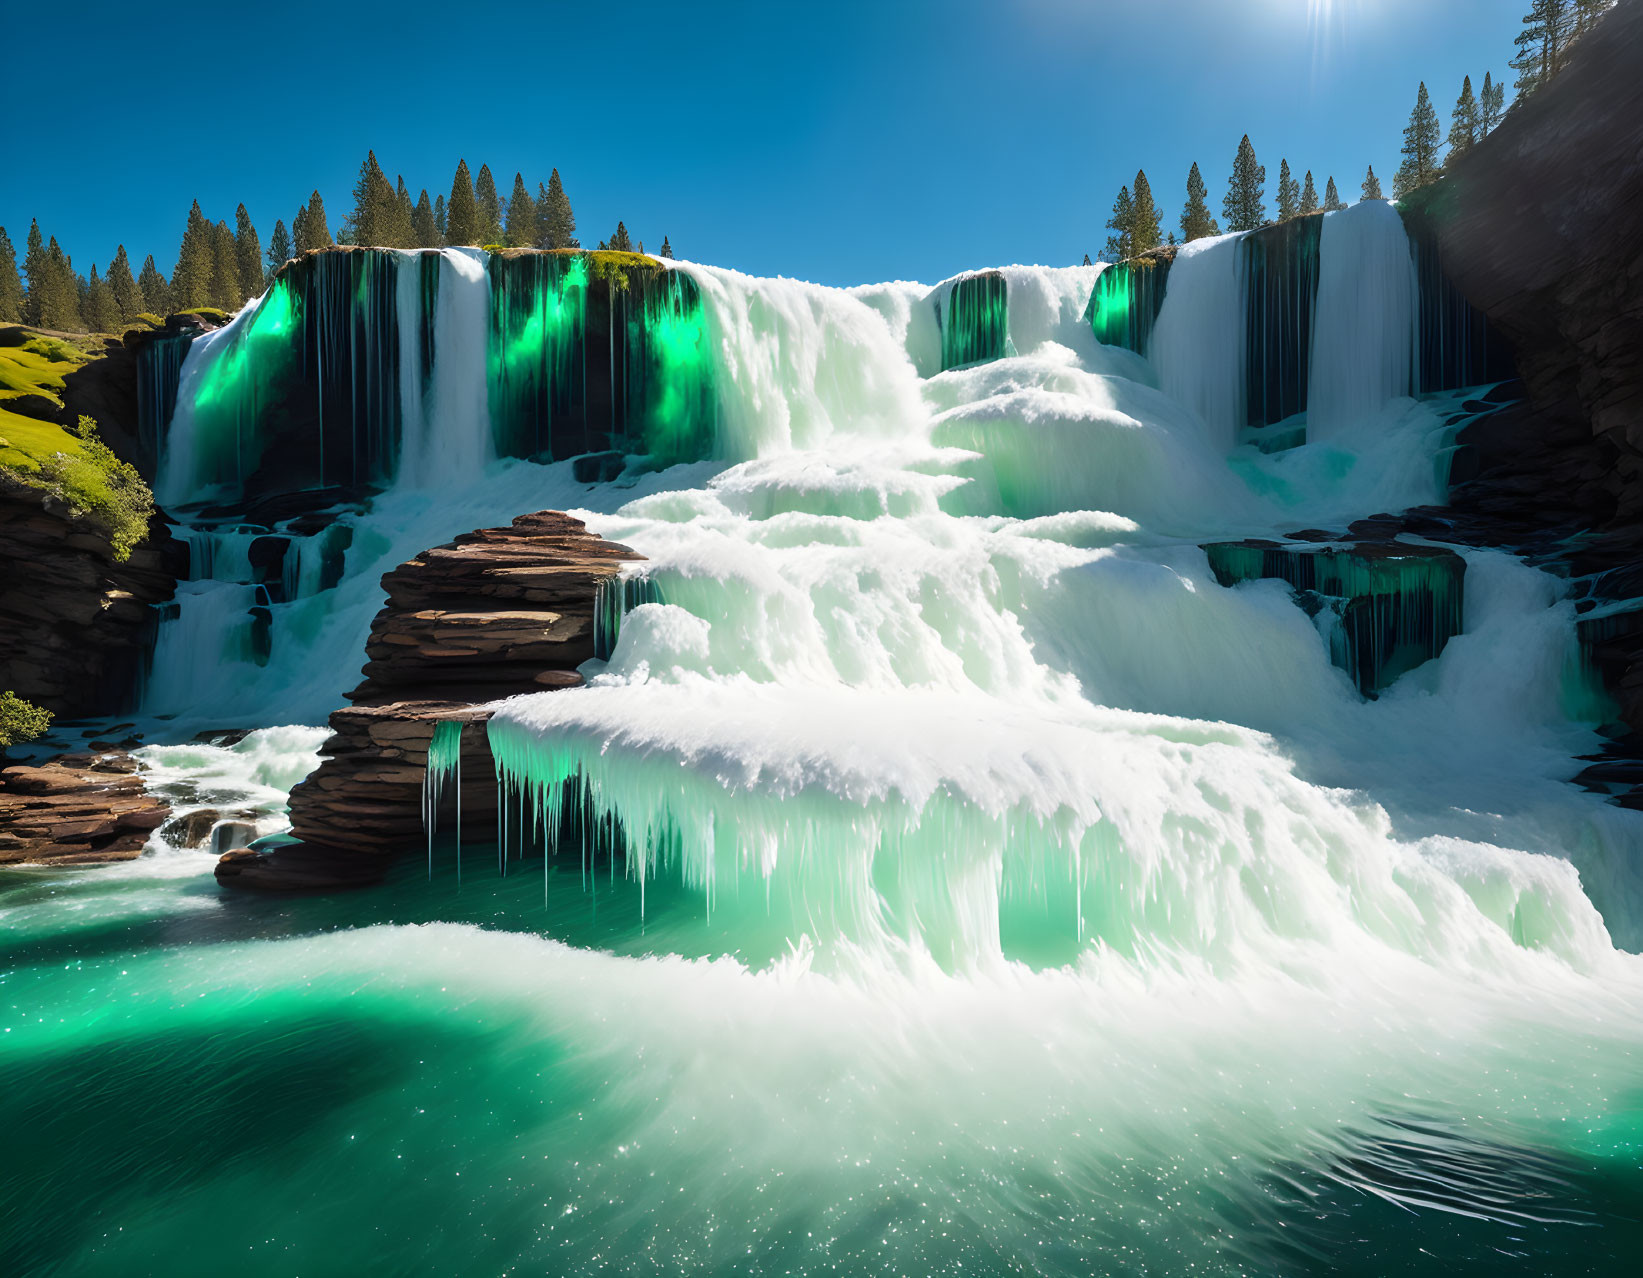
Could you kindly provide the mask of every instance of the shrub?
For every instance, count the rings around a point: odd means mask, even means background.
[[[0,692],[0,752],[12,745],[31,740],[42,735],[47,729],[52,718],[50,712],[18,697],[11,690]]]
[[[40,482],[52,489],[78,513],[88,514],[102,524],[109,535],[116,562],[124,562],[145,537],[154,510],[152,492],[134,466],[119,459],[97,435],[96,421],[82,414],[75,429],[81,455],[58,452],[41,462]]]

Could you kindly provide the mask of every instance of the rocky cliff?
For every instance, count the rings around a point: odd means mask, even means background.
[[[394,856],[423,847],[423,785],[431,741],[439,723],[460,723],[462,831],[466,839],[493,843],[497,827],[494,770],[486,738],[487,704],[508,696],[581,685],[577,667],[593,656],[598,588],[640,555],[586,531],[581,521],[553,511],[520,516],[508,527],[477,530],[421,554],[382,578],[389,599],[373,623],[362,684],[348,696],[353,705],[333,713],[320,767],[291,793],[292,835],[300,842],[264,852],[233,851],[220,861],[216,877],[226,885],[266,889],[343,886],[377,879]]]

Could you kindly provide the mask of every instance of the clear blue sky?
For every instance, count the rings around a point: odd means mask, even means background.
[[[682,257],[839,284],[897,278],[938,279],[966,268],[1012,262],[1066,263],[1099,253],[1114,193],[1143,166],[1173,222],[1191,161],[1200,162],[1217,211],[1239,135],[1249,132],[1274,192],[1280,157],[1355,196],[1368,162],[1388,184],[1418,82],[1426,79],[1445,125],[1464,74],[1503,76],[1525,0],[833,0],[829,3],[534,3],[152,6],[19,0],[8,17],[7,91],[14,155],[0,190],[0,220],[21,253],[31,215],[62,242],[82,272],[126,243],[135,269],[149,251],[168,273],[192,198],[216,221],[245,201],[263,238],[317,186],[336,229],[367,148],[412,187],[447,192],[457,158],[489,163],[505,196],[518,169],[533,187],[558,166],[589,246],[622,220],[652,250],[668,235]]]

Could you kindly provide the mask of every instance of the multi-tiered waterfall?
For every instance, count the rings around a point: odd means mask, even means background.
[[[274,725],[317,722],[355,678],[382,571],[424,547],[527,510],[560,506],[645,555],[610,604],[589,686],[509,700],[489,724],[511,859],[473,858],[457,891],[453,840],[381,892],[278,918],[279,944],[123,956],[95,980],[53,958],[32,980],[63,998],[62,1020],[17,1036],[39,1056],[143,1033],[210,1034],[210,1058],[282,1056],[260,1084],[277,1178],[250,1167],[102,1230],[89,1272],[133,1272],[189,1222],[210,1223],[209,1259],[277,1245],[292,1268],[669,1272],[1289,1272],[1356,1254],[1363,1272],[1390,1272],[1419,1251],[1465,1265],[1535,1264],[1561,1247],[1624,1249],[1621,1198],[1639,1149],[1639,817],[1566,785],[1607,711],[1583,672],[1564,583],[1504,553],[1347,539],[1352,520],[1443,499],[1457,429],[1501,403],[1502,353],[1390,207],[1375,203],[1117,268],[1003,268],[942,283],[833,289],[692,265],[659,268],[578,258],[337,252],[300,261],[228,328],[193,343],[160,441],[162,497],[187,525],[196,578],[162,629],[145,705],[177,726],[262,726],[239,747],[155,747],[149,757],[169,784],[289,783],[315,739]],[[205,870],[179,852],[133,867],[133,898],[98,903],[105,921],[176,909],[150,875]],[[312,1070],[306,1033],[346,1024],[347,1070]],[[158,413],[170,395],[160,366],[145,375]],[[295,1224],[252,1227],[246,1201]]]

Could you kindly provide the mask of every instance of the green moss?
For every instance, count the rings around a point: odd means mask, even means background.
[[[232,313],[214,307],[202,306],[182,311],[178,314],[187,315],[197,315],[225,325],[232,317]]]
[[[50,712],[16,696],[14,692],[7,690],[0,693],[0,752],[12,745],[34,739],[45,733],[53,716]]]

